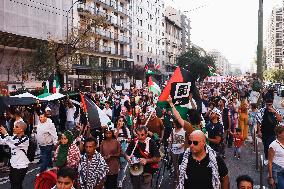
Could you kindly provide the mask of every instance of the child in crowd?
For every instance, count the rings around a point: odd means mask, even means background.
[[[257,106],[254,102],[252,105],[251,103],[251,108],[249,112],[249,116],[248,121],[250,134],[253,138],[254,130],[255,126],[257,122],[256,121],[257,114],[258,112]]]
[[[231,135],[233,135],[234,143],[234,157],[237,157],[237,159],[240,159],[241,147],[243,144],[244,140],[242,136],[242,133],[240,128],[236,128],[236,132],[234,133],[230,132]]]

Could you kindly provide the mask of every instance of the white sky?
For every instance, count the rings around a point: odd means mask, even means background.
[[[206,50],[210,50],[215,49],[219,51],[228,59],[231,64],[238,65],[243,71],[248,69],[256,56],[257,40],[258,0],[166,0],[167,3],[183,11],[187,11],[192,10],[188,13],[185,13],[191,18],[191,40],[193,43],[202,47]],[[266,26],[273,7],[277,5],[282,6],[282,0],[264,0],[264,39],[266,36]]]

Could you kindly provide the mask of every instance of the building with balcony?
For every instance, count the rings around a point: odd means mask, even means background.
[[[106,17],[107,22],[109,25],[106,29],[100,28],[92,28],[97,37],[78,52],[76,60],[73,60],[73,69],[69,76],[69,80],[74,88],[77,88],[83,85],[88,87],[101,86],[109,88],[115,85],[130,81],[129,72],[130,74],[133,67],[133,64],[131,50],[131,15],[132,6],[129,0],[96,0],[92,1],[88,1],[84,4],[79,2],[73,10],[73,26],[78,28],[83,27],[81,20],[86,12],[93,15],[100,15]]]
[[[220,75],[225,76],[229,75],[230,71],[230,65],[228,59],[218,51],[217,50],[213,50],[207,53],[210,55],[214,58],[215,62],[216,69],[216,73]]]
[[[174,70],[176,67],[177,62],[177,58],[183,50],[182,45],[182,32],[183,28],[181,27],[185,27],[187,26],[182,26],[182,16],[180,12],[172,7],[168,6],[165,11],[165,33],[166,41],[165,45],[166,51],[166,61],[165,66],[166,74],[171,75]],[[183,19],[185,19],[184,16]],[[186,45],[185,42],[184,45]]]
[[[62,0],[59,2],[56,0],[19,1],[1,0],[0,3],[0,83],[0,88],[4,85],[15,89],[24,87],[31,88],[41,87],[41,81],[35,81],[34,77],[30,74],[23,73],[23,66],[26,64],[31,63],[36,47],[41,43],[47,41],[49,37],[58,40],[63,40],[66,35],[66,23],[67,7],[71,7],[71,1],[67,0]]]
[[[283,39],[284,41],[283,34],[283,8],[281,7],[276,7],[272,10],[271,15],[269,21],[267,33],[266,46],[266,63],[267,69],[274,69],[276,68],[283,69],[284,62],[283,55],[284,48],[283,47]]]
[[[191,30],[190,23],[190,18],[189,18],[184,14],[182,12],[181,17],[181,25],[182,29],[181,34],[181,38],[182,52],[186,52],[186,51],[190,46],[191,45],[190,38],[190,28]]]
[[[154,64],[159,64],[160,68],[154,72],[158,73],[156,76],[157,80],[162,80],[161,73],[165,71],[164,67],[166,59],[166,52],[165,47],[166,39],[165,29],[166,25],[164,20],[165,4],[164,0],[151,1],[149,0],[146,1],[140,0],[133,1],[132,18],[133,22],[132,37],[132,52],[135,65],[145,66],[147,63],[149,68],[154,70]]]

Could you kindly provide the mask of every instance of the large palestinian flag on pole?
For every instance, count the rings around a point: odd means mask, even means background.
[[[177,67],[169,81],[168,80],[167,84],[161,94],[158,101],[157,106],[163,108],[169,108],[169,105],[167,101],[167,100],[170,94],[171,95],[173,99],[172,93],[173,95],[173,86],[174,88],[178,85],[179,86],[184,86],[182,87],[189,86],[190,88],[190,90],[193,94],[193,98],[196,99],[195,94],[195,92],[197,89],[193,80],[189,72],[179,67]],[[187,117],[188,110],[186,107],[182,107],[179,105],[175,105],[176,108],[179,112],[183,119],[186,119]],[[190,85],[186,85],[186,83],[190,83]]]
[[[150,76],[149,79],[148,83],[148,87],[150,92],[154,92],[152,93],[155,94],[160,95],[161,91],[161,90],[157,83],[156,83],[152,80],[152,76]]]

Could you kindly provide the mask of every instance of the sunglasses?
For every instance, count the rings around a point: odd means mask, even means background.
[[[193,142],[193,145],[196,146],[200,143],[198,141],[194,141],[188,140],[189,147]]]

